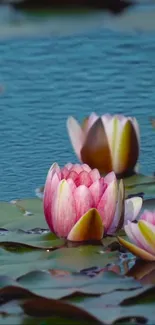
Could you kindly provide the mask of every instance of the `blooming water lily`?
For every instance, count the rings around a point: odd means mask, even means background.
[[[117,175],[124,174],[128,174],[132,173],[135,167],[139,154],[139,144],[140,140],[139,129],[138,123],[136,119],[132,117],[126,117],[122,115],[114,115],[114,116],[107,114],[103,115],[100,117],[93,112],[84,122],[82,126],[72,117],[68,117],[67,126],[70,138],[74,149],[79,159],[83,162],[88,164],[92,168],[96,168],[102,173],[108,173],[113,170]]]
[[[155,261],[155,212],[150,212],[152,211],[145,210],[143,214],[142,214],[138,223],[134,223],[130,221],[129,220],[126,226],[124,228],[127,235],[131,241],[133,243],[131,243],[127,241],[122,238],[118,237],[119,242],[132,253],[138,257],[144,260],[151,261]]]
[[[142,204],[142,199],[139,197],[135,197],[130,199],[124,200],[124,187],[122,179],[118,186],[116,177],[113,171],[105,177],[101,177],[99,171],[96,169],[92,169],[86,164],[74,164],[69,163],[61,169],[55,162],[51,167],[48,173],[45,185],[43,201],[45,218],[51,231],[55,233],[57,236],[66,238],[72,241],[101,240],[104,234],[112,234],[122,227],[129,220],[134,220],[140,211]]]

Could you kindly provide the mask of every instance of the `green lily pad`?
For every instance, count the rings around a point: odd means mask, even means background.
[[[146,289],[142,290],[144,291],[138,293],[137,295],[133,295],[129,298],[124,299],[121,303],[121,306],[140,304],[149,304],[155,302],[155,286],[149,286],[148,289],[146,286]]]
[[[42,214],[43,212],[43,204],[41,200],[37,198],[28,198],[30,199],[16,200],[13,201],[16,206],[26,211],[30,211],[33,214],[38,214],[36,213]]]
[[[72,248],[62,248],[56,251],[49,253],[48,258],[49,259],[55,260],[58,269],[64,269],[69,270],[73,272],[80,271],[81,269],[88,268],[94,266],[103,267],[109,263],[118,261],[119,253],[117,252],[112,252],[108,253],[103,250],[103,246],[94,246],[88,245],[90,246],[83,246]]]
[[[68,274],[62,277],[61,276],[57,277],[53,276],[50,272],[40,271],[35,271],[24,275],[17,279],[17,283],[23,287],[29,290],[33,293],[37,295],[42,296],[49,298],[53,298],[58,299],[63,297],[77,294],[78,295],[101,295],[101,294],[117,290],[123,290],[139,288],[142,286],[138,282],[132,279],[125,279],[111,272],[106,272],[96,277],[92,278],[79,274]]]
[[[121,304],[121,302],[125,300],[126,298],[129,299],[131,298],[129,297],[133,297],[133,294],[138,295],[144,292],[145,291],[144,288],[137,288],[133,290],[123,290],[119,289],[119,291],[114,291],[101,295],[98,297],[88,297],[90,298],[83,296],[78,302],[78,300],[70,298],[65,299],[65,301],[72,302],[76,305],[78,306],[91,308],[99,308],[97,307],[102,305],[101,304],[105,307],[104,308],[111,306],[116,307]]]
[[[65,244],[65,240],[57,237],[52,233],[43,234],[45,233],[39,234],[19,233],[14,231],[10,231],[4,236],[0,236],[0,247],[2,247],[8,250],[13,251],[20,252],[29,249],[29,250],[36,249],[47,249],[51,250],[57,247],[59,247]]]
[[[155,322],[155,317],[151,309],[155,304],[154,297],[155,295],[154,286],[144,286],[141,280],[141,271],[138,270],[140,277],[134,275],[134,271],[127,273],[127,276],[120,275],[125,264],[120,257],[119,245],[116,237],[106,237],[100,243],[92,244],[75,243],[67,242],[63,239],[59,239],[55,234],[50,233],[43,213],[42,200],[36,198],[32,199],[17,200],[12,203],[0,202],[0,209],[0,295],[1,299],[0,310],[0,324],[14,324],[16,319],[16,324],[27,325],[35,324],[38,325],[47,325],[51,323],[58,324],[78,324],[112,324],[114,321],[116,325],[124,321],[128,323],[134,319],[136,325],[140,319],[141,321]],[[154,209],[155,203],[155,199],[144,200],[143,209]],[[143,272],[147,275],[155,269],[149,264],[146,268],[143,264]],[[100,271],[87,272],[87,269],[93,270],[96,266]],[[108,268],[114,270],[114,272],[109,272]],[[128,187],[133,184],[128,181]],[[123,230],[121,236],[125,235]],[[128,260],[130,265],[130,256]],[[116,270],[117,266],[120,271]]]
[[[146,195],[151,195],[151,196],[155,195],[155,177],[153,176],[147,176],[140,174],[136,174],[130,177],[126,178],[124,178],[125,189],[126,195],[127,196],[132,194],[136,194],[141,192],[145,194]]]
[[[0,250],[0,275],[4,274],[9,276],[12,275],[17,277],[26,273],[27,272],[35,270],[44,270],[57,269],[75,272],[77,272],[84,268],[88,268],[96,265],[101,268],[110,263],[118,260],[119,252],[105,253],[104,255],[103,247],[93,246],[84,246],[73,248],[60,248],[54,251],[49,251],[48,249],[42,250],[36,250],[32,249],[29,251],[24,250],[22,254],[17,250],[16,252],[16,244],[14,249],[13,243],[11,243],[12,247],[8,253],[8,248]]]
[[[0,202],[0,227],[4,227],[5,224],[11,222],[15,222],[19,220],[23,217],[23,212],[14,205],[10,203],[4,202]]]
[[[11,203],[4,202],[0,202],[0,227],[3,228],[11,230],[19,229],[28,230],[35,228],[49,229],[48,228],[47,223],[46,223],[43,211],[42,202],[41,200],[34,198],[35,199],[20,200],[16,200]]]

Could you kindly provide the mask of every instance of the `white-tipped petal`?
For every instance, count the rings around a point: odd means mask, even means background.
[[[77,154],[78,158],[81,159],[81,155],[80,152],[85,139],[83,130],[82,129],[78,122],[72,117],[69,117],[67,121],[67,127],[69,135],[71,142],[76,154]]]
[[[125,216],[124,223],[126,226],[127,222],[128,221],[134,221],[137,217],[141,209],[143,201],[141,197],[135,197],[125,200]]]
[[[129,118],[120,115],[116,115],[112,117],[102,116],[102,119],[108,140],[109,146],[111,152],[113,169],[117,175],[118,174],[128,172],[129,170],[133,170],[137,161],[139,152],[138,126],[136,120],[129,117]]]

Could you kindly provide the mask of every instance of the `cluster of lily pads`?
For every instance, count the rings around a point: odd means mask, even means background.
[[[74,148],[80,162],[76,164],[68,163],[61,168],[56,162],[50,167],[44,186],[36,190],[37,197],[25,200],[14,200],[9,203],[1,202],[0,208],[0,324],[46,325],[51,324],[150,324],[154,323],[155,281],[155,201],[153,195],[155,191],[155,176],[146,176],[138,174],[136,166],[139,154],[140,142],[139,127],[135,118],[105,115],[100,117],[93,113],[80,126],[75,119],[69,118],[67,122],[68,131]]]

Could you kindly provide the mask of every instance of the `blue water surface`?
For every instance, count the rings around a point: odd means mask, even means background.
[[[2,89],[0,96],[0,154],[0,200],[10,200],[16,198],[33,197],[35,188],[43,184],[49,167],[55,161],[62,165],[70,161],[78,162],[71,146],[66,129],[66,120],[69,115],[74,115],[80,122],[87,115],[93,111],[99,114],[110,113],[119,113],[136,116],[140,124],[141,132],[141,142],[140,169],[142,173],[151,174],[155,171],[155,131],[150,124],[149,117],[155,115],[155,32],[129,31],[109,29],[102,26],[90,30],[68,35],[48,35],[33,37],[4,38],[0,39],[0,82]]]

